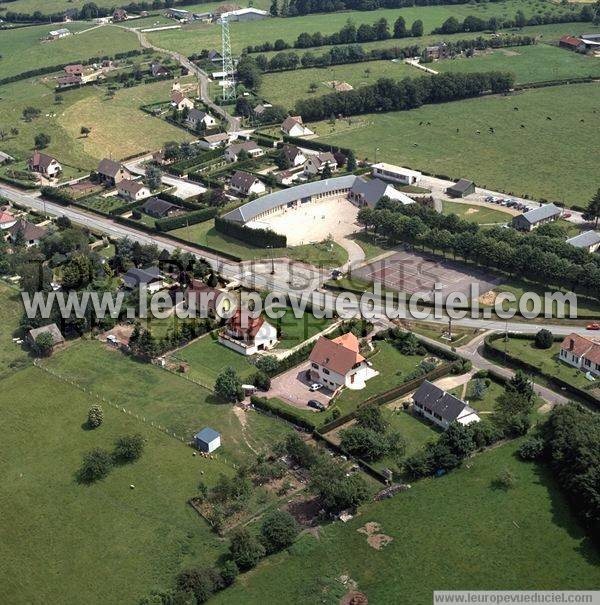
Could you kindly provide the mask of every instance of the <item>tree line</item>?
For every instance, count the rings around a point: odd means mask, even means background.
[[[465,74],[450,73],[414,78],[407,78],[397,81],[387,78],[380,79],[374,84],[350,91],[333,93],[312,99],[301,99],[296,103],[295,112],[308,121],[316,121],[335,116],[346,116],[383,111],[399,111],[413,109],[426,104],[446,102],[478,96],[487,92],[496,93],[508,92],[514,84],[514,75],[506,72],[495,71]]]
[[[566,287],[598,298],[600,294],[600,257],[573,246],[560,239],[534,233],[524,234],[511,229],[496,227],[483,229],[474,223],[461,219],[455,215],[442,215],[429,208],[416,204],[406,206],[383,198],[375,209],[364,208],[359,211],[358,219],[366,228],[386,237],[394,243],[405,242],[431,250],[435,253],[450,254],[484,267],[496,269],[513,276],[523,277],[536,283]]]

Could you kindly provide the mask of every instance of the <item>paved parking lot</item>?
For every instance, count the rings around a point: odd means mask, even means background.
[[[309,391],[309,387],[312,381],[306,378],[306,372],[311,364],[307,362],[288,371],[272,379],[271,388],[267,396],[277,398],[295,407],[309,410],[318,411],[307,406],[308,400],[313,399],[322,403],[327,406],[333,393],[329,390],[324,388],[314,392]]]

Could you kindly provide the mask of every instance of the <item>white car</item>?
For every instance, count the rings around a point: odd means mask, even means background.
[[[319,389],[323,388],[323,385],[319,383],[312,383],[309,388],[309,391],[313,392],[316,391],[321,390]]]

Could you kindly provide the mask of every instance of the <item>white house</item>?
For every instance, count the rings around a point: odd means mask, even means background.
[[[264,150],[253,141],[244,141],[242,142],[232,144],[225,152],[224,156],[227,161],[231,163],[238,161],[238,157],[242,151],[246,153],[248,157],[255,158],[264,155]]]
[[[575,247],[585,249],[589,252],[592,253],[596,252],[600,247],[600,232],[588,230],[566,240],[566,243],[570,244]]]
[[[200,128],[206,129],[213,128],[217,125],[217,120],[213,116],[206,112],[198,109],[192,108],[189,112],[186,119],[186,125],[193,130],[197,130]]]
[[[221,438],[219,433],[210,427],[205,427],[194,436],[194,441],[197,448],[199,450],[206,453],[210,453],[217,449],[221,444]]]
[[[314,132],[304,125],[303,121],[301,116],[290,116],[285,119],[281,125],[281,130],[289,136],[296,137],[300,137],[309,136],[314,134]]]
[[[63,38],[72,35],[71,31],[65,28],[62,28],[57,30],[53,30],[48,33],[47,39],[51,40],[55,40]]]
[[[277,343],[277,330],[262,317],[253,317],[246,311],[238,309],[234,315],[229,319],[225,328],[219,335],[218,339],[221,344],[243,355],[250,356],[262,351],[272,349]]]
[[[62,167],[58,161],[53,157],[36,150],[28,161],[28,167],[30,171],[35,172],[49,178],[56,178],[62,171]]]
[[[256,195],[260,195],[266,191],[266,186],[260,179],[249,173],[237,170],[231,178],[229,185],[232,190],[245,196]]]
[[[317,341],[310,355],[310,369],[311,379],[334,391],[342,387],[347,387],[354,390],[359,390],[365,388],[365,382],[378,374],[359,352],[359,341],[353,333],[348,333],[332,340],[322,336]]]
[[[372,164],[372,176],[388,181],[399,183],[405,185],[417,185],[423,175],[420,172],[381,162],[382,163]]]
[[[182,91],[178,89],[173,89],[171,96],[171,106],[175,108],[176,110],[181,111],[186,108],[190,110],[194,109],[194,103],[188,98],[184,95]]]
[[[20,240],[24,243],[27,248],[38,245],[40,241],[47,233],[46,229],[23,219],[19,219],[13,223],[12,226],[6,229],[6,238],[9,243],[14,243]]]
[[[300,148],[295,145],[289,144],[284,144],[282,148],[282,152],[288,163],[290,167],[298,167],[303,165],[306,161],[306,156]]]
[[[413,396],[414,411],[418,414],[429,420],[443,429],[447,429],[454,421],[465,426],[481,420],[476,410],[460,399],[446,392],[427,380],[422,383]]]
[[[559,357],[563,362],[580,369],[585,372],[589,372],[596,376],[600,376],[600,339],[595,339],[585,336],[572,333],[565,337],[561,345]]]
[[[118,192],[120,196],[131,201],[138,201],[150,196],[151,192],[149,188],[139,181],[135,181],[128,179],[123,179],[118,184]]]
[[[336,171],[338,166],[334,156],[331,152],[324,152],[308,156],[304,164],[303,168],[305,176],[315,176],[323,173],[326,167],[328,166],[332,172]]]

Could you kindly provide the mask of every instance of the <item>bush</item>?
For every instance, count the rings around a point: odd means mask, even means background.
[[[238,527],[232,534],[229,550],[232,559],[240,570],[246,570],[256,566],[260,559],[265,556],[265,549],[261,542],[244,527]]]
[[[554,338],[552,332],[547,329],[541,329],[535,336],[535,346],[540,349],[546,350],[551,348],[554,342]]]
[[[544,440],[540,437],[531,437],[520,446],[518,452],[521,459],[526,460],[538,460],[543,456],[545,447]]]
[[[112,468],[113,461],[109,452],[100,448],[96,448],[84,455],[83,461],[78,473],[78,481],[87,484],[92,483],[107,476]]]
[[[143,452],[145,444],[144,439],[140,434],[129,436],[120,437],[116,442],[114,453],[115,459],[124,462],[132,462],[140,458]]]
[[[257,369],[264,373],[272,376],[278,371],[279,367],[279,361],[275,356],[271,355],[265,355],[267,356],[262,356],[257,360],[256,365]]]
[[[225,219],[218,216],[215,220],[215,227],[217,231],[245,242],[259,248],[265,248],[269,247],[276,248],[284,248],[288,245],[286,235],[282,235],[268,229],[253,229],[246,226]]]
[[[514,487],[516,483],[516,477],[513,472],[509,468],[505,468],[494,482],[495,485],[503,489],[510,489]]]
[[[204,222],[213,218],[218,214],[218,208],[206,208],[194,211],[178,216],[165,218],[156,220],[155,225],[157,230],[164,232],[199,223]]]
[[[293,516],[288,511],[275,510],[264,517],[261,527],[261,532],[262,540],[267,552],[272,553],[286,548],[292,544],[296,538],[299,532],[299,527]]]
[[[232,585],[239,574],[239,569],[234,561],[229,560],[224,562],[223,566],[221,567],[220,572],[222,580],[224,587]]]
[[[103,420],[103,411],[100,405],[95,404],[91,406],[88,412],[88,420],[87,422],[89,427],[93,428],[97,428],[102,424]]]
[[[252,383],[258,390],[266,392],[270,390],[271,386],[271,379],[265,372],[259,371],[254,374],[252,378]]]

